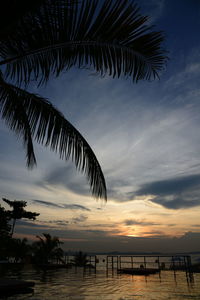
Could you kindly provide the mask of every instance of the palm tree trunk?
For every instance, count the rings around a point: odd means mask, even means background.
[[[13,236],[15,224],[16,224],[16,219],[14,217],[13,221],[11,233],[11,238]]]

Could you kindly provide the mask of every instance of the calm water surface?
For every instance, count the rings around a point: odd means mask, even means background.
[[[200,274],[194,274],[193,280],[191,281],[187,279],[185,272],[176,272],[176,277],[172,271],[162,271],[160,276],[158,274],[147,276],[142,276],[119,274],[110,270],[108,274],[106,273],[106,269],[98,267],[96,271],[92,270],[84,272],[82,268],[63,269],[43,271],[37,271],[33,269],[25,269],[19,272],[7,272],[5,277],[14,278],[25,280],[30,280],[35,282],[34,292],[28,294],[11,296],[3,299],[14,300],[24,300],[28,299],[35,300],[65,300],[69,299],[74,300],[130,300],[132,299],[137,300],[165,300],[200,299]]]

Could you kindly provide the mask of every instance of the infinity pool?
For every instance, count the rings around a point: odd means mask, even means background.
[[[24,300],[28,299],[35,300],[69,300],[67,299],[76,300],[133,300],[131,299],[138,300],[173,300],[200,299],[200,274],[194,274],[193,278],[187,278],[185,272],[176,272],[176,277],[172,271],[162,271],[160,275],[156,274],[148,276],[140,276],[121,274],[110,271],[107,273],[105,269],[97,268],[96,273],[94,269],[88,270],[84,272],[82,268],[63,269],[43,271],[33,270],[35,269],[27,268],[20,271],[7,271],[4,277],[34,281],[35,283],[34,292],[6,297],[2,299],[15,300]]]

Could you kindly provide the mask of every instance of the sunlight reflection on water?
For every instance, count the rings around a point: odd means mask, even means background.
[[[176,272],[176,281],[173,272],[169,271],[162,271],[160,277],[159,274],[147,276],[139,276],[113,273],[110,271],[107,275],[105,269],[97,269],[96,274],[93,269],[83,272],[83,268],[62,269],[43,271],[37,271],[33,269],[27,269],[17,273],[9,272],[6,277],[35,281],[34,293],[22,295],[17,295],[5,298],[9,300],[54,300],[58,299],[63,300],[131,300],[170,300],[193,299],[200,299],[200,274],[194,274],[194,282],[187,281],[187,278],[185,272]]]

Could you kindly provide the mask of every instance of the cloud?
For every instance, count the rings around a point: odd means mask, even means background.
[[[19,227],[34,228],[41,228],[39,229],[46,228],[44,229],[49,228],[49,226],[39,222],[38,221],[32,222],[24,220],[18,220],[17,224],[17,228],[19,225]]]
[[[28,221],[24,220],[20,220],[17,222],[17,226],[21,227],[25,227],[30,229],[33,228],[38,228],[42,229],[42,228],[46,229],[47,228],[52,230],[54,228],[65,226],[69,224],[69,221],[67,220],[53,220],[45,221],[37,220],[33,222]]]
[[[92,227],[95,228],[112,228],[112,229],[117,227],[120,223],[116,222],[111,222],[113,223],[93,223]],[[92,226],[89,224],[84,224],[83,227],[85,228],[89,228]]]
[[[200,186],[200,174],[196,174],[198,175],[192,175],[184,177],[168,179],[168,180],[159,181],[143,185],[140,190],[135,193],[138,195],[142,195],[147,194],[145,195],[152,194],[165,195],[169,195],[173,193],[178,194],[186,190]]]
[[[146,232],[147,237],[142,237],[122,236],[118,234],[112,236],[112,232],[107,231],[95,230],[82,230],[58,229],[53,229],[49,228],[47,232],[54,236],[58,236],[61,240],[66,241],[63,247],[65,250],[69,249],[77,251],[79,249],[86,252],[99,251],[101,252],[106,251],[111,252],[109,251],[136,252],[150,252],[175,253],[173,252],[180,253],[195,251],[199,250],[200,236],[200,232],[187,232],[179,237],[172,237],[164,235],[161,231]],[[41,235],[44,231],[44,229],[39,229],[33,228],[28,230],[21,227],[20,235],[24,237],[26,234],[31,236]]]
[[[163,238],[167,238],[168,236],[162,231],[159,230],[155,231],[151,231],[143,232],[143,234],[148,236],[150,238],[160,238],[158,239]]]
[[[200,200],[199,198],[195,200],[184,200],[179,198],[174,197],[173,200],[170,200],[166,197],[161,198],[157,197],[155,199],[151,200],[153,202],[163,206],[169,209],[184,209],[199,206],[200,204]]]
[[[188,240],[188,241],[196,238],[196,240],[199,240],[200,238],[200,232],[193,232],[189,231],[187,232],[179,238],[175,238],[175,239],[184,240]]]
[[[150,196],[152,202],[159,204],[167,208],[172,209],[177,209],[194,207],[200,205],[200,196],[199,198],[200,190],[200,174],[191,175],[182,177],[167,179],[168,180],[157,181],[141,185],[137,191],[130,194],[130,198],[137,199],[137,196],[142,197],[146,196]]]
[[[90,209],[82,205],[76,204],[63,204],[63,208],[67,209],[76,210],[91,211]]]
[[[90,210],[90,209],[82,205],[76,204],[58,204],[47,201],[39,200],[32,200],[32,202],[38,204],[53,207],[64,209],[75,210],[91,211]]]
[[[188,91],[194,89],[195,87],[195,92],[199,92],[199,88],[198,81],[196,81],[197,77],[199,77],[200,71],[200,63],[195,61],[191,61],[193,62],[188,62],[187,66],[183,69],[179,71],[176,75],[172,75],[165,83],[165,86],[166,90],[170,87],[172,91],[177,90],[184,89],[184,91]],[[199,57],[195,59],[198,59],[199,61]]]
[[[109,231],[101,230],[95,230],[89,229],[84,231],[86,232],[84,233],[87,233],[92,236],[95,235],[93,236],[98,236],[99,239],[100,235],[102,237],[103,236],[107,236]]]
[[[62,167],[57,167],[53,168],[50,170],[48,170],[48,172],[44,177],[44,178],[42,182],[38,182],[37,184],[41,185],[44,187],[50,185],[57,186],[57,187],[61,186],[77,194],[82,195],[90,195],[90,189],[88,184],[84,175],[77,171],[72,163],[68,163],[66,166]]]
[[[49,224],[53,224],[59,226],[65,226],[69,224],[69,221],[65,220],[53,220],[48,222]]]
[[[61,208],[63,208],[58,204],[47,201],[33,199],[32,202],[38,204],[52,207]]]
[[[177,65],[176,72],[173,72],[169,77],[163,84],[164,90],[167,96],[166,96],[169,100],[173,97],[172,103],[178,102],[182,105],[184,102],[187,106],[196,104],[199,108],[199,97],[200,91],[199,87],[200,65],[199,60],[200,62],[200,47],[195,47],[190,50],[187,56],[181,57],[185,64]]]
[[[72,223],[76,224],[81,223],[86,221],[88,217],[84,215],[80,215],[80,216],[72,218]]]
[[[144,220],[128,219],[126,221],[125,219],[123,223],[128,226],[135,225],[149,226],[154,225],[160,225],[160,224],[152,222],[148,222]]]

